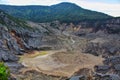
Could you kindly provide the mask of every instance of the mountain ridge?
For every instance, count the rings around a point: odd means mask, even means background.
[[[82,20],[87,20],[96,19],[94,20],[99,19],[97,20],[101,19],[105,19],[113,17],[106,14],[99,12],[88,10],[81,7],[73,3],[64,2],[62,3],[61,3],[49,6],[34,5],[22,6],[15,6],[9,5],[11,6],[7,5],[0,5],[0,9],[1,9],[13,16],[18,18],[22,18],[23,19],[32,21],[37,22],[49,22],[57,20],[61,22],[78,22]]]

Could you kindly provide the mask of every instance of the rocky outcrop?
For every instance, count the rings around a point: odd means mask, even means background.
[[[112,74],[102,74],[99,73],[95,74],[95,80],[120,80],[120,77],[118,75]]]
[[[18,53],[20,49],[21,48],[19,48],[17,43],[15,39],[10,35],[6,27],[2,25],[0,25],[0,62],[1,60],[6,61],[14,61],[18,60],[18,59],[15,54],[20,54]]]
[[[96,80],[98,78],[100,80],[112,79],[113,80],[119,80],[120,78],[120,56],[111,56],[113,57],[106,58],[103,62],[104,64],[103,65],[99,65],[95,66],[95,71],[98,73],[95,74]]]
[[[89,34],[87,33],[92,33],[100,31],[103,31],[104,33],[115,34],[119,34],[120,32],[120,17],[118,17],[116,18],[107,19],[103,20],[105,19],[101,20],[96,20],[82,21],[75,27],[79,28],[80,26],[80,29],[79,30],[75,32],[75,35],[79,36]]]
[[[100,35],[102,34],[97,35],[95,33],[93,38],[91,35],[88,36],[91,36],[90,38],[87,36],[89,40],[88,45],[87,43],[85,50],[84,48],[84,52],[89,53],[96,55],[103,55],[101,56],[105,57],[116,55],[119,55],[120,51],[120,44],[119,46],[120,42],[120,38],[119,35],[113,34],[109,35],[111,34],[104,34]]]
[[[109,20],[108,19],[105,23],[106,30],[107,32],[112,34],[113,33],[120,33],[120,16],[119,18],[116,18]]]

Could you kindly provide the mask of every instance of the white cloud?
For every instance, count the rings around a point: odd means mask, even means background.
[[[80,1],[76,0],[68,0],[69,2],[73,2],[84,8],[96,11],[103,12],[110,15],[115,16],[120,16],[120,3],[113,4],[111,3],[95,2],[91,2],[87,0],[88,1],[84,0],[78,0]]]
[[[92,2],[94,1],[90,2],[90,0],[3,0],[1,1],[0,2],[1,3],[2,3],[14,5],[49,5],[56,4],[62,2],[70,2],[75,3],[84,8],[97,11],[106,13],[113,16],[120,16],[120,3],[113,3],[115,4],[110,3],[96,2],[98,1]]]
[[[84,1],[73,0],[69,0],[70,2],[74,2],[73,1],[77,3],[75,4],[77,4],[84,8],[97,11],[106,13],[113,16],[120,16],[120,3],[112,4],[105,3],[95,2],[89,2],[84,0]]]
[[[49,5],[56,4],[62,2],[62,0],[6,0],[7,4],[14,5]]]

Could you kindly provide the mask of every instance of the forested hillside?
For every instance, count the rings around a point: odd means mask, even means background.
[[[82,20],[94,20],[92,19],[96,20],[110,18],[112,17],[108,15],[103,13],[98,12],[85,9],[84,9],[77,5],[73,3],[69,3],[65,2],[64,3],[56,4],[57,5],[45,6],[37,6],[33,5],[29,6],[16,6],[4,5],[0,5],[0,9],[1,9],[10,14],[11,15],[13,15],[15,17],[21,18],[23,19],[32,21],[37,22],[49,22],[57,20],[61,22],[78,22]]]

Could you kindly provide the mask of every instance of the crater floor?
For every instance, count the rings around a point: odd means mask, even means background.
[[[95,65],[102,64],[103,58],[91,55],[92,54],[86,54],[82,53],[75,51],[77,52],[68,52],[65,50],[51,50],[49,51],[35,51],[30,54],[26,54],[22,56],[20,61],[23,65],[29,69],[36,70],[42,73],[49,75],[56,76],[69,77],[73,75],[74,75],[74,73],[79,71],[80,70],[84,68],[87,68],[93,70],[93,68]],[[26,71],[28,70],[23,70]]]

